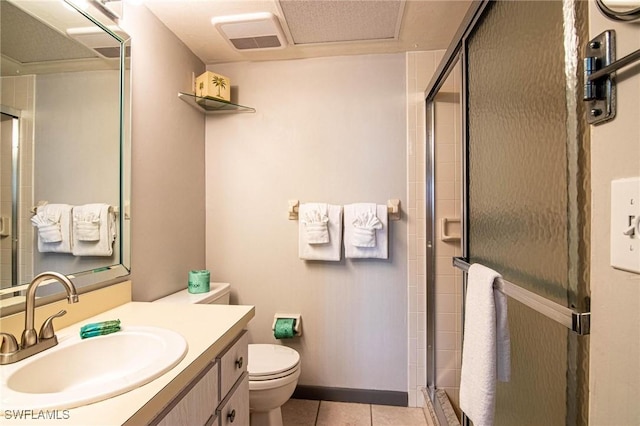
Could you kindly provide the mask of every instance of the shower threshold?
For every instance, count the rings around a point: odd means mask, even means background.
[[[425,414],[429,416],[436,421],[439,426],[460,426],[461,424],[445,391],[440,389],[430,387],[428,388],[422,388],[422,391],[425,402]]]

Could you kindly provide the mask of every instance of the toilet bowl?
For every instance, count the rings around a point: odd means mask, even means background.
[[[290,398],[296,387],[300,373],[300,357],[297,351],[286,346],[270,344],[249,344],[249,359],[248,363],[250,398],[251,426],[283,426],[281,407]]]
[[[250,422],[251,426],[283,426],[281,410],[281,406],[290,398],[296,387],[300,373],[300,357],[297,351],[286,346],[271,344],[248,344],[248,361],[247,370],[249,374],[249,388]],[[219,304],[229,304],[229,295],[230,285],[226,283],[211,283],[211,291],[207,293],[191,294],[185,289],[155,301],[162,303]]]

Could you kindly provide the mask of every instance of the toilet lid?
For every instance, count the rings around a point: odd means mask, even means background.
[[[249,360],[247,368],[249,373],[250,379],[257,379],[269,377],[272,378],[281,376],[284,373],[288,373],[298,365],[300,360],[300,356],[297,351],[286,346],[269,344],[249,344],[248,347]]]

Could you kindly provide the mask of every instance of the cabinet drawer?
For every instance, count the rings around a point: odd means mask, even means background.
[[[249,389],[248,373],[244,373],[226,398],[222,402],[216,412],[219,422],[219,426],[246,426],[250,424]]]
[[[177,403],[165,416],[160,419],[158,426],[193,425],[204,425],[215,416],[217,403],[219,399],[218,390],[218,369],[216,364],[212,362],[180,394],[176,399]]]
[[[217,359],[220,369],[220,384],[219,395],[220,399],[224,399],[227,394],[242,374],[247,371],[248,357],[248,336],[245,330],[240,335]]]

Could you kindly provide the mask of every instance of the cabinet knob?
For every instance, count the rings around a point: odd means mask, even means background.
[[[230,423],[233,423],[235,419],[236,413],[234,408],[227,416],[227,419],[228,417]]]
[[[237,359],[235,363],[237,367],[241,369],[243,366],[244,361],[242,356],[238,359]]]

